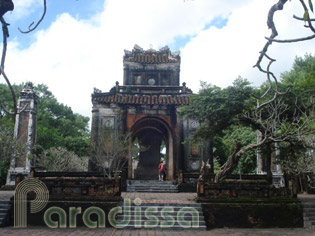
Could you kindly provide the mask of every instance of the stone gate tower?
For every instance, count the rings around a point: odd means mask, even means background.
[[[19,174],[27,176],[30,175],[31,168],[34,167],[35,161],[34,157],[32,156],[34,153],[36,143],[37,107],[37,98],[35,93],[33,89],[33,84],[29,82],[24,87],[20,93],[18,102],[17,106],[18,110],[15,121],[14,135],[17,140],[22,144],[26,146],[26,152],[24,156],[18,158],[14,156],[12,157],[9,171],[8,172],[6,186],[15,186],[15,177]]]
[[[172,53],[167,46],[157,51],[152,49],[144,50],[140,47],[136,45],[131,52],[126,50],[123,60],[124,74],[122,87],[117,81],[115,86],[108,92],[104,93],[95,88],[92,98],[93,107],[92,112],[92,132],[91,130],[92,143],[98,143],[101,130],[101,127],[105,126],[115,132],[131,132],[133,139],[137,139],[140,143],[150,148],[140,153],[136,167],[131,157],[129,157],[128,166],[128,178],[143,179],[156,179],[158,174],[158,166],[160,159],[160,154],[161,144],[164,143],[166,150],[165,160],[167,167],[167,179],[173,180],[180,169],[186,172],[198,172],[200,168],[202,157],[206,155],[204,150],[197,146],[192,145],[189,143],[182,144],[184,140],[192,135],[199,125],[197,122],[190,120],[184,120],[178,116],[178,112],[183,105],[189,104],[189,97],[193,94],[191,90],[187,88],[184,82],[180,87],[180,57],[179,52]]]

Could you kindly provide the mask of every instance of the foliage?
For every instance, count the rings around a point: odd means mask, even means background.
[[[307,137],[303,137],[303,139],[297,140],[294,143],[290,142],[285,142],[281,143],[280,148],[280,156],[279,163],[281,164],[282,170],[294,180],[296,178],[299,180],[300,188],[302,192],[306,190],[315,188],[315,152],[314,154],[315,146],[315,140],[314,136],[309,136]]]
[[[215,148],[214,157],[215,155],[215,173],[217,173],[222,165],[223,165],[232,154],[235,143],[240,140],[241,142],[241,147],[245,147],[249,144],[256,142],[257,136],[257,132],[250,127],[239,124],[234,124],[236,125],[232,125],[223,131],[221,136],[215,136],[213,140],[213,145]],[[256,170],[256,154],[255,150],[250,150],[241,157],[240,161],[238,166],[234,172],[235,174],[248,173],[254,173]]]
[[[204,140],[212,140],[215,149],[216,169],[218,165],[222,166],[228,158],[234,145],[234,141],[241,139],[243,145],[246,145],[253,136],[253,131],[249,128],[240,125],[238,117],[246,111],[255,105],[255,100],[251,98],[251,94],[254,90],[246,79],[239,77],[234,81],[232,86],[222,89],[216,86],[205,84],[207,83],[202,83],[202,88],[199,93],[192,96],[190,105],[183,107],[180,114],[181,115],[186,118],[197,120],[201,123],[201,127],[196,132],[193,138],[200,143]],[[253,154],[249,153],[246,157],[242,158],[241,171],[248,172],[252,172],[254,167],[253,158]]]
[[[253,88],[249,86],[249,82],[245,79],[239,77],[233,82],[233,86],[230,86],[224,89],[219,88],[219,87],[202,83],[202,88],[198,94],[191,95],[191,101],[189,105],[183,107],[180,114],[186,118],[199,121],[202,125],[197,131],[195,137],[208,139],[212,139],[217,135],[222,135],[222,131],[231,125],[236,122],[236,117],[255,104],[255,101],[251,99],[251,93],[253,92]]]
[[[39,84],[34,89],[38,97],[37,100],[38,107],[37,116],[37,145],[42,148],[38,150],[45,150],[54,147],[64,147],[80,156],[85,156],[89,154],[89,133],[88,126],[89,118],[78,114],[73,113],[70,107],[64,105],[58,102],[54,95],[49,91],[47,86],[43,84]],[[8,108],[12,108],[13,104],[9,101],[11,95],[7,86],[3,84],[0,84],[0,102],[5,102]],[[14,125],[14,117],[7,114],[2,110],[0,110],[0,119],[6,126],[13,127]],[[22,90],[23,84],[13,86],[17,95]]]
[[[191,104],[182,109],[182,114],[184,117],[197,120],[202,123],[201,128],[194,135],[199,139],[203,139],[212,140],[215,151],[216,169],[219,163],[223,167],[225,174],[230,173],[235,168],[234,172],[249,173],[253,173],[256,164],[255,152],[257,147],[261,148],[270,167],[271,153],[270,149],[272,143],[281,142],[299,143],[296,141],[306,135],[314,133],[314,102],[312,97],[315,93],[314,78],[314,57],[310,55],[306,55],[304,59],[298,57],[291,71],[282,74],[283,79],[281,83],[277,82],[265,83],[258,89],[251,88],[247,81],[239,78],[235,81],[233,85],[224,89],[215,86],[204,84],[200,92],[192,97]],[[272,91],[276,88],[283,91],[290,87],[292,89],[285,93],[281,93],[277,90],[276,96],[271,93],[269,95],[266,91]],[[252,92],[260,96],[259,101],[259,106],[257,107],[257,99],[251,97]],[[261,139],[257,142],[257,130],[261,131]],[[234,160],[230,160],[233,156]]]
[[[7,172],[9,168],[9,164],[12,157],[13,156],[15,156],[18,161],[21,158],[26,155],[26,150],[25,145],[23,145],[17,141],[14,137],[13,133],[13,129],[3,126],[0,119],[0,182],[4,182]]]
[[[315,55],[307,54],[303,57],[305,58],[300,57],[296,57],[291,71],[282,73],[281,76],[282,80],[281,81],[281,85],[286,87],[290,87],[290,90],[286,96],[286,100],[291,101],[293,104],[296,100],[299,104],[303,103],[306,104],[310,98],[310,97],[314,97],[315,93]]]
[[[63,147],[51,147],[51,148],[42,152],[37,158],[36,163],[37,161],[36,166],[42,169],[49,171],[71,172],[76,171],[87,171],[88,165],[88,158],[86,157],[79,157],[78,155],[73,152],[69,151],[65,148]]]
[[[223,138],[226,149],[226,159],[230,156],[233,151],[234,144],[239,140],[240,140],[241,144],[242,149],[243,148],[252,143],[255,143],[257,139],[257,132],[250,128],[242,125],[233,125],[223,132],[225,134]],[[253,148],[245,154],[240,158],[239,164],[237,168],[234,172],[235,174],[248,173],[255,173],[256,169],[256,152]]]

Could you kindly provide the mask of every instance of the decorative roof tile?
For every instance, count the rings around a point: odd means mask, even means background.
[[[92,97],[92,101],[98,103],[110,104],[109,103],[123,104],[138,105],[136,104],[157,105],[184,105],[189,104],[189,98],[190,94],[172,95],[160,95],[162,96],[154,95],[141,95],[137,94],[133,95],[127,94],[120,94],[100,93],[102,94],[93,95]]]

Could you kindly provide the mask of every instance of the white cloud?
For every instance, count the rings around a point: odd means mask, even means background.
[[[10,22],[16,21],[29,15],[36,11],[39,6],[43,5],[43,1],[41,0],[15,0],[13,1],[14,5],[14,11],[10,14],[6,14],[6,19],[7,17],[9,23]]]
[[[198,0],[185,2],[181,0],[107,0],[103,12],[95,16],[89,21],[78,20],[65,13],[59,16],[48,29],[36,32],[36,41],[28,48],[20,51],[17,42],[10,42],[6,64],[6,70],[12,81],[16,83],[28,81],[47,84],[58,100],[72,107],[74,111],[87,116],[91,116],[91,94],[94,86],[106,92],[118,81],[122,83],[123,70],[122,65],[123,49],[131,50],[136,43],[147,49],[151,43],[155,49],[173,42],[175,36],[195,36],[182,50],[181,80],[197,93],[200,79],[221,86],[229,85],[239,74],[253,81],[264,81],[263,77],[251,69],[256,60],[264,42],[263,37],[269,34],[265,25],[268,8],[275,1],[245,0],[232,2],[227,0],[218,1]],[[272,55],[284,60],[278,64],[279,71],[288,70],[294,56],[298,53],[297,47],[303,55],[304,51],[311,50],[305,46],[298,46],[285,45],[273,47]],[[204,29],[205,25],[218,16],[229,17],[228,25],[221,29],[214,28]],[[287,27],[286,20],[281,20],[281,27]]]
[[[266,41],[263,37],[271,35],[266,25],[268,11],[274,1],[261,1],[257,0],[251,2],[247,5],[234,10],[230,16],[226,27],[219,29],[212,27],[201,32],[182,49],[182,81],[185,80],[196,93],[199,89],[199,80],[205,81],[223,87],[230,85],[235,78],[239,75],[248,79],[255,85],[259,85],[267,79],[262,73],[259,73],[257,68],[253,68],[258,58],[258,54],[262,49]],[[277,75],[286,70],[290,70],[291,66],[296,55],[302,56],[307,52],[315,52],[312,41],[296,44],[278,44],[274,43],[270,48],[268,55],[278,60],[271,66]],[[297,22],[291,19],[299,4],[297,1],[287,2],[284,11],[276,13],[275,20],[279,33],[279,38],[293,38],[299,35],[305,35],[301,26],[301,22]]]

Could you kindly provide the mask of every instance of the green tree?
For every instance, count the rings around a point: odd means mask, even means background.
[[[257,132],[251,128],[247,126],[241,125],[231,125],[228,129],[224,130],[223,143],[224,143],[225,151],[225,161],[226,161],[233,151],[234,146],[237,141],[240,141],[242,148],[246,147],[248,145],[257,141]],[[255,149],[251,149],[240,158],[238,166],[235,170],[234,172],[235,174],[250,173],[255,173],[256,171],[256,151]]]
[[[64,147],[80,156],[85,156],[89,154],[89,135],[88,124],[89,118],[78,114],[73,113],[70,107],[60,104],[54,96],[48,89],[46,85],[41,84],[35,87],[35,90],[38,96],[37,130],[37,144],[46,150],[52,147]]]
[[[38,97],[37,101],[38,105],[37,120],[37,144],[40,148],[36,149],[39,151],[48,149],[52,147],[65,147],[67,150],[75,152],[78,156],[87,156],[89,153],[89,131],[88,126],[89,118],[73,112],[70,107],[64,105],[58,102],[54,95],[49,90],[47,86],[43,84],[39,84],[34,89]],[[11,94],[8,87],[4,84],[0,84],[0,102],[5,104],[8,109],[13,108],[13,104],[10,98]],[[14,116],[7,114],[2,108],[0,111],[0,118],[3,125],[13,128],[14,126]],[[18,95],[24,85],[12,85]]]
[[[182,109],[182,115],[187,118],[195,119],[202,123],[201,127],[194,135],[199,139],[205,139],[212,140],[215,145],[216,151],[216,156],[220,155],[219,161],[223,164],[216,177],[216,181],[222,181],[229,174],[233,172],[241,159],[241,166],[246,167],[247,171],[251,172],[255,162],[254,155],[255,150],[258,146],[266,152],[267,164],[270,168],[271,160],[272,144],[284,141],[289,142],[295,142],[301,136],[310,134],[314,132],[311,125],[314,119],[310,111],[305,107],[292,105],[286,101],[286,94],[277,94],[277,96],[265,96],[260,100],[260,104],[257,108],[257,100],[250,95],[254,92],[257,93],[245,80],[238,78],[231,86],[224,89],[209,85],[204,85],[199,94],[193,96],[190,104]],[[258,129],[261,134],[261,139],[257,141],[255,133]],[[266,90],[263,85],[261,92],[258,89],[258,94]],[[268,174],[270,180],[271,174],[269,169]],[[314,103],[309,105],[314,109]],[[222,160],[226,160],[224,164]]]
[[[315,96],[315,55],[307,54],[303,57],[296,57],[292,68],[289,72],[285,72],[281,74],[281,87],[290,87],[290,90],[287,95],[285,99],[294,103],[296,99],[299,104],[304,103],[304,104],[308,102],[310,98]]]
[[[190,105],[183,107],[180,114],[185,117],[199,121],[202,125],[197,131],[195,137],[212,139],[217,135],[222,135],[223,130],[224,130],[237,121],[236,117],[241,114],[249,108],[255,105],[255,100],[251,98],[251,93],[254,91],[247,80],[240,77],[234,81],[232,86],[222,89],[216,86],[207,84],[202,81],[201,87],[202,87],[198,94],[192,95],[190,99]]]
[[[220,166],[225,163],[233,148],[232,141],[241,140],[244,145],[247,144],[248,137],[238,136],[244,134],[245,130],[248,131],[248,128],[241,126],[238,117],[251,107],[255,106],[255,100],[250,96],[254,91],[254,89],[247,80],[239,77],[233,82],[233,85],[223,89],[216,86],[210,85],[202,82],[202,87],[198,94],[191,95],[190,105],[183,107],[180,114],[187,119],[193,119],[198,121],[201,123],[201,127],[196,131],[193,138],[200,143],[204,140],[210,140],[215,150],[214,157],[217,162]],[[246,165],[250,163],[249,158],[244,158],[244,165],[240,165],[246,168],[241,171],[252,172],[252,165]],[[232,129],[238,127],[236,132]]]

